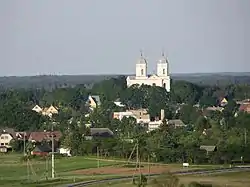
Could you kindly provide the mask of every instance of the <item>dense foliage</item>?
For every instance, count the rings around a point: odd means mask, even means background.
[[[238,112],[238,106],[234,101],[250,98],[250,86],[238,84],[218,87],[217,85],[211,86],[199,86],[183,81],[173,81],[171,93],[167,93],[163,88],[152,86],[144,86],[139,87],[135,85],[129,88],[126,87],[125,77],[121,77],[113,78],[94,84],[92,88],[87,88],[83,85],[79,85],[74,87],[56,88],[51,90],[43,89],[3,89],[0,93],[0,127],[12,127],[19,131],[23,131],[44,130],[50,128],[48,118],[30,110],[37,104],[42,107],[47,107],[51,104],[59,108],[59,113],[54,119],[57,123],[56,129],[61,130],[64,135],[61,143],[66,146],[71,148],[74,155],[95,154],[98,146],[101,156],[119,156],[128,158],[137,140],[139,144],[139,152],[142,160],[147,160],[149,156],[152,161],[173,162],[180,162],[187,161],[191,163],[218,163],[229,162],[234,159],[238,160],[243,156],[245,160],[250,160],[250,139],[247,133],[250,129],[250,114],[239,112],[236,118],[234,113]],[[119,98],[129,109],[147,108],[150,115],[153,117],[159,116],[160,110],[164,108],[166,119],[180,119],[188,126],[185,128],[174,128],[165,124],[158,130],[148,133],[146,132],[146,128],[137,124],[133,118],[126,118],[120,121],[112,118],[113,111],[122,111],[126,109],[115,106],[114,101]],[[84,126],[88,123],[92,123],[92,127],[108,127],[115,133],[115,137],[103,139],[97,138],[91,141],[85,139],[83,135],[88,133],[89,129]],[[86,102],[89,94],[94,95],[99,95],[103,104],[94,110],[87,118],[86,115],[89,111]],[[218,105],[219,97],[226,97],[229,101],[223,112],[214,111],[204,115],[204,107]],[[213,145],[217,146],[218,150],[207,154],[205,151],[200,150],[200,145]],[[198,108],[195,104],[199,104]]]

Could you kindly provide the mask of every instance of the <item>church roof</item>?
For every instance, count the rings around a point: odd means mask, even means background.
[[[141,51],[141,55],[137,62],[137,64],[146,64],[147,62],[145,58],[144,59],[143,55]]]
[[[168,63],[168,61],[164,54],[165,53],[162,53],[162,57],[159,59],[158,63]]]

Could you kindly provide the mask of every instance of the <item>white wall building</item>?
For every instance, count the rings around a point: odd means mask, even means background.
[[[169,64],[167,58],[166,59],[163,53],[161,58],[157,63],[157,72],[156,76],[155,74],[148,76],[147,71],[147,62],[145,58],[144,58],[141,53],[141,56],[139,60],[137,61],[136,66],[136,76],[128,76],[127,79],[127,86],[129,87],[135,84],[142,85],[142,84],[147,85],[163,87],[169,92],[170,90],[170,81],[169,68]]]

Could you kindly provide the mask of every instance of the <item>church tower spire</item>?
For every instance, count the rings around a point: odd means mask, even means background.
[[[137,61],[136,66],[136,79],[145,79],[147,76],[147,62],[146,60],[143,56],[142,50],[140,50],[140,59]]]
[[[161,56],[162,54],[162,56],[158,62],[157,63],[157,75],[160,77],[164,77],[169,76],[169,74],[168,61],[164,54],[164,52],[163,50]]]

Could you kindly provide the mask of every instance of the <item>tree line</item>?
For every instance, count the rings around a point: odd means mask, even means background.
[[[165,89],[158,87],[145,85],[141,86],[135,85],[127,89],[125,76],[121,76],[96,83],[90,88],[83,85],[78,85],[74,87],[57,88],[49,90],[43,88],[35,89],[3,89],[0,93],[0,126],[13,128],[18,131],[25,131],[50,130],[50,122],[48,118],[31,110],[36,104],[42,107],[53,105],[59,107],[59,114],[54,116],[56,123],[55,129],[62,131],[64,135],[60,144],[70,147],[74,155],[78,155],[95,154],[98,148],[101,156],[116,156],[128,158],[133,149],[135,142],[138,141],[141,160],[147,160],[149,156],[151,160],[157,162],[182,162],[186,161],[192,163],[228,163],[235,159],[238,160],[243,157],[246,160],[250,160],[249,155],[250,145],[248,133],[250,129],[250,114],[239,112],[235,118],[235,114],[239,107],[236,103],[237,100],[242,100],[250,97],[250,86],[243,84],[231,84],[219,87],[218,85],[208,86],[202,86],[184,81],[173,81],[171,84],[171,92],[167,93]],[[160,115],[160,110],[165,109],[165,119],[181,119],[187,126],[183,128],[175,128],[166,124],[166,121],[158,130],[148,133],[146,127],[137,124],[134,118],[125,118],[120,121],[112,118],[113,111],[123,111],[127,109],[138,109],[140,108],[146,108],[151,116],[155,117]],[[111,129],[115,134],[115,138],[95,138],[91,141],[86,140],[83,135],[88,133],[89,129],[84,124],[92,123],[92,127],[106,127]],[[87,116],[86,115],[89,111],[86,102],[89,95],[99,95],[101,100],[102,104]],[[209,106],[214,106],[219,104],[219,97],[226,97],[229,102],[222,112],[214,111],[204,114],[204,109]],[[213,145],[217,147],[217,151],[207,153],[203,150],[199,150],[201,145]],[[127,106],[123,109],[115,105],[114,101],[118,99]]]

